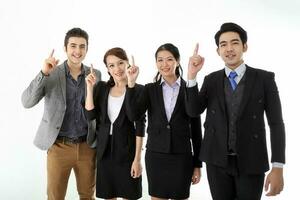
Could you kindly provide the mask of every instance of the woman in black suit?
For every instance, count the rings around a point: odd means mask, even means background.
[[[87,89],[87,96],[85,105],[87,117],[90,120],[96,119],[97,149],[97,168],[96,191],[96,196],[100,198],[109,199],[115,199],[118,197],[125,199],[137,199],[142,196],[141,173],[142,172],[141,161],[142,137],[144,136],[145,122],[145,117],[141,115],[141,117],[134,122],[130,121],[127,115],[126,108],[123,102],[125,97],[127,80],[125,68],[128,64],[128,59],[125,51],[120,48],[114,48],[107,51],[104,57],[104,62],[107,68],[110,77],[109,81],[105,82],[100,81],[95,86],[96,80],[96,75],[92,72],[86,77]]]
[[[155,78],[155,82],[147,84],[144,87],[139,85],[135,84],[138,74],[138,67],[133,65],[127,69],[128,87],[125,100],[128,111],[128,115],[132,121],[141,117],[147,110],[148,114],[148,126],[147,130],[148,134],[145,159],[149,193],[152,200],[165,199],[186,199],[189,197],[191,182],[194,184],[198,183],[200,179],[200,168],[202,164],[198,157],[202,138],[200,117],[191,118],[187,115],[184,104],[186,82],[181,78],[180,73],[181,67],[179,63],[180,59],[180,55],[178,49],[172,44],[168,43],[159,47],[155,54],[157,68],[158,72]]]

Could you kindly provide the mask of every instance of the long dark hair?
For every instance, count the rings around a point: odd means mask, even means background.
[[[115,48],[110,49],[106,52],[104,56],[103,61],[107,68],[108,66],[107,67],[107,62],[106,60],[108,56],[112,55],[117,57],[123,60],[129,61],[128,60],[128,58],[126,53],[123,49],[119,47],[115,47]],[[110,77],[108,81],[107,80],[108,86],[109,84],[112,88],[115,84],[114,80],[110,73],[108,73]]]
[[[180,54],[178,48],[174,45],[170,43],[166,43],[166,44],[161,45],[157,50],[155,54],[155,58],[157,61],[157,56],[159,52],[165,50],[171,53],[177,62],[179,63],[180,60]],[[176,66],[175,73],[176,76],[180,78],[183,73],[183,72],[182,68],[180,64],[177,65],[179,66]],[[160,82],[162,77],[160,73],[158,71],[154,79],[154,82]]]

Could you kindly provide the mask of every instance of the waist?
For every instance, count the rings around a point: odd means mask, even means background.
[[[82,136],[73,138],[71,138],[64,136],[59,136],[56,138],[56,142],[67,143],[76,144],[81,143],[86,141],[86,139],[87,135]]]

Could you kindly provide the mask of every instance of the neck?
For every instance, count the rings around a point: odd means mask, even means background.
[[[77,64],[72,63],[68,60],[67,62],[68,66],[69,69],[71,74],[72,74],[75,73],[73,74],[81,73],[81,63]]]
[[[232,65],[225,65],[232,70],[234,70],[240,66],[244,61],[243,60],[239,60],[241,61],[236,64]]]
[[[125,80],[121,81],[115,81],[115,87],[119,88],[123,88],[126,87],[127,81],[128,80]]]
[[[177,79],[176,75],[172,76],[164,77],[163,78],[167,84],[172,85],[175,83],[178,78]]]

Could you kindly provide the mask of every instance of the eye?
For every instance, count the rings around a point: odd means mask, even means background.
[[[162,62],[164,60],[162,59],[157,59],[157,62]]]
[[[169,58],[166,60],[170,61],[174,61],[174,58]]]
[[[109,67],[107,68],[113,68],[115,66],[112,64],[107,66]]]

